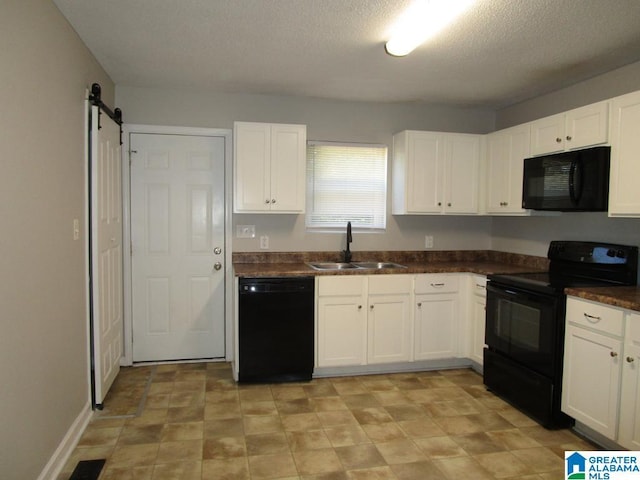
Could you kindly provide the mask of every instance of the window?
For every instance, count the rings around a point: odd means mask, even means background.
[[[307,203],[306,226],[310,228],[326,229],[343,228],[349,220],[354,228],[373,229],[386,229],[387,146],[380,145],[322,142],[308,142],[307,153]]]

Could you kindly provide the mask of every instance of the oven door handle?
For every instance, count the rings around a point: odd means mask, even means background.
[[[487,290],[498,294],[507,294],[513,296],[523,296],[523,293],[518,291],[513,290],[508,287],[504,286],[499,287],[489,284],[487,286]]]

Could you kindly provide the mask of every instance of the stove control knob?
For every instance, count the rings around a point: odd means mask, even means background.
[[[626,258],[626,255],[624,251],[622,250],[618,250],[616,254],[617,257],[620,258]]]
[[[607,252],[607,256],[611,257],[615,257],[616,253],[616,251],[612,249],[608,249]]]

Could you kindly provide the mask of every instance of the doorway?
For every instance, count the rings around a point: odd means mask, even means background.
[[[125,269],[129,284],[125,286],[125,363],[207,359],[225,360],[231,358],[231,316],[230,285],[232,281],[230,226],[231,132],[227,130],[140,126],[125,126],[125,151],[129,160],[125,177],[130,182],[125,187],[128,220],[125,237],[130,246],[130,255],[126,256]]]

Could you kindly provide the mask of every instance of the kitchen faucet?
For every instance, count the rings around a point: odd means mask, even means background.
[[[345,263],[350,263],[352,258],[352,254],[350,250],[350,244],[352,241],[352,233],[351,222],[347,222],[346,243],[346,250],[343,251],[343,259]]]

